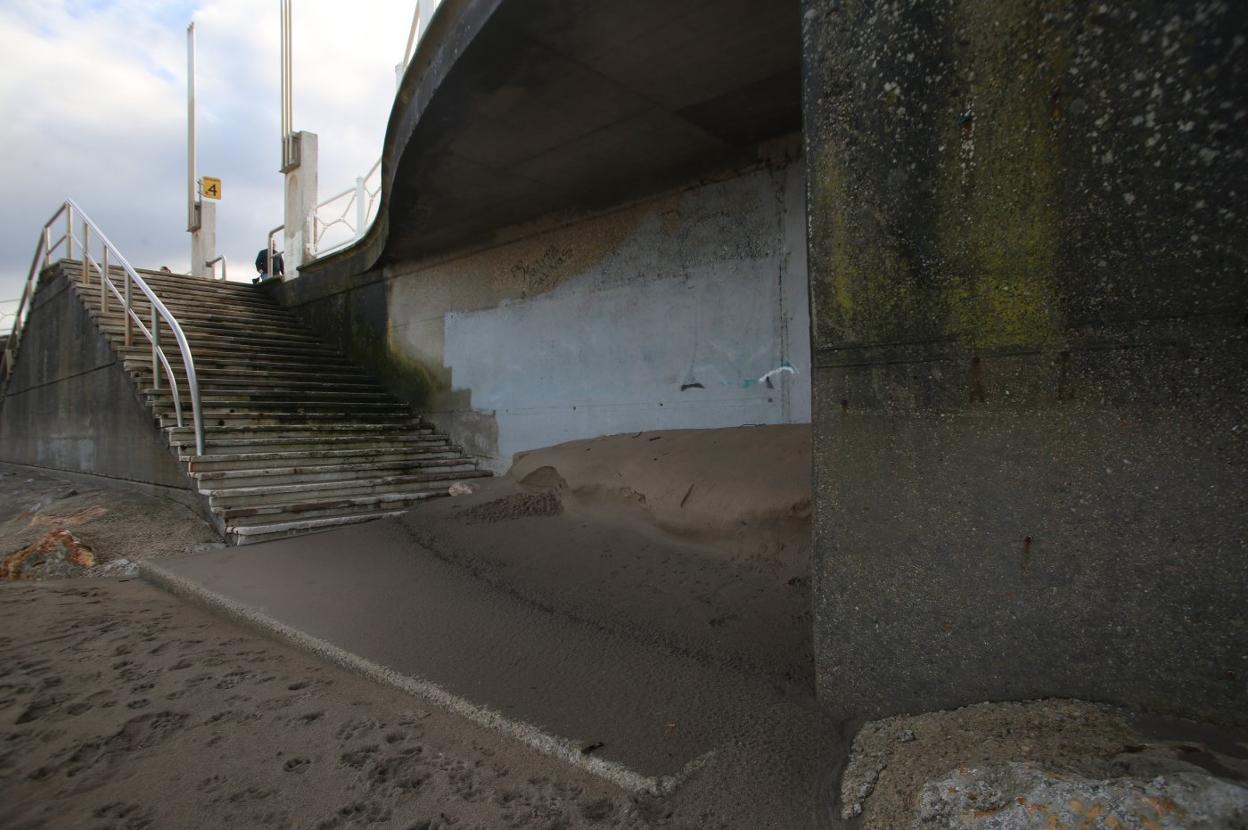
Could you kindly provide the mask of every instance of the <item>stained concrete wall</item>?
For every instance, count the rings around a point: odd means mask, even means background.
[[[1024,0],[940,0],[883,4],[858,0],[804,0],[804,62],[814,354],[816,510],[815,616],[818,687],[826,705],[850,719],[957,706],[977,701],[1072,696],[1224,722],[1248,722],[1248,308],[1247,249],[1248,6],[1223,2],[1049,3]]]
[[[515,228],[503,244],[424,261],[402,262],[350,279],[301,278],[281,286],[284,301],[327,337],[337,337],[342,346],[495,470],[506,470],[515,452],[606,434],[658,429],[808,422],[810,417],[808,289],[805,264],[804,165],[784,159],[784,144],[776,145],[776,162],[577,221]]]
[[[169,450],[153,418],[108,343],[63,275],[54,270],[45,274],[35,294],[8,388],[0,404],[0,461],[111,478],[134,483],[189,491],[189,480]]]

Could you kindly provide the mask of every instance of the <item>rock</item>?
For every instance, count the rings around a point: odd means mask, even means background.
[[[1159,830],[1231,830],[1248,827],[1248,789],[1200,771],[1176,772],[1148,780],[1132,777],[1101,779],[1058,773],[1028,762],[1012,762],[993,766],[955,769],[941,779],[930,781],[921,790],[911,830],[970,830],[1040,830],[1044,828],[1155,828]]]
[[[138,564],[122,557],[105,563],[97,568],[92,575],[104,577],[123,578],[130,578],[138,575]]]
[[[96,559],[93,551],[70,532],[62,529],[49,532],[34,543],[6,557],[0,565],[0,579],[12,581],[78,577],[87,575],[87,571],[95,567]]]
[[[462,482],[454,482],[448,489],[448,494],[451,496],[459,496],[470,495],[475,492],[475,489],[469,484]]]

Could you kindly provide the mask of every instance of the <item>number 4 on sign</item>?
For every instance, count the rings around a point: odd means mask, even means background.
[[[204,176],[202,179],[202,193],[203,197],[211,199],[218,200],[222,198],[222,184],[219,178]]]

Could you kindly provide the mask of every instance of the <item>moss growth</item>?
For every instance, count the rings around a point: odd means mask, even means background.
[[[1058,189],[1061,159],[1053,102],[1058,98],[1066,62],[1057,37],[1045,27],[1046,4],[991,0],[961,0],[955,4],[955,41],[959,48],[960,85],[950,103],[965,102],[961,118],[947,117],[942,129],[937,224],[943,258],[952,278],[948,293],[951,331],[974,349],[1050,345],[1058,338],[1053,321],[1059,242]]]

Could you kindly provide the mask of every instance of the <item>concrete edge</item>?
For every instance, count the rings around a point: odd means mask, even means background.
[[[231,620],[273,636],[354,674],[427,701],[480,726],[518,741],[542,754],[594,775],[629,792],[659,796],[671,795],[714,756],[714,749],[688,762],[677,774],[669,776],[645,776],[621,764],[584,754],[579,743],[546,732],[531,724],[509,718],[490,708],[472,703],[427,680],[402,674],[291,627],[265,614],[200,586],[171,572],[156,562],[138,562],[140,575],[147,581],[179,597],[196,603]]]
[[[205,515],[205,506],[198,494],[191,490],[163,485],[78,471],[24,464],[0,459],[0,471],[14,472],[19,471],[67,479],[73,483],[88,486],[104,486],[126,490],[144,495],[167,499],[185,506],[206,522],[221,537],[221,529],[211,516]]]

